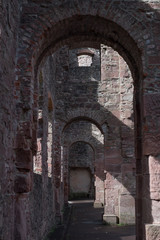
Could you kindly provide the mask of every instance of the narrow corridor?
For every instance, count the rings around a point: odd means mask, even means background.
[[[70,203],[73,205],[71,218],[68,230],[65,236],[65,240],[118,240],[135,240],[135,227],[133,226],[113,226],[113,227],[105,225],[102,223],[102,219],[103,209],[94,209],[93,206],[93,202],[91,201],[74,201]]]

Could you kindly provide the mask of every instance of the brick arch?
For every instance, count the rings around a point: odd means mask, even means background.
[[[123,45],[132,52],[136,51],[128,47],[131,47],[129,43],[132,37],[139,47],[140,49],[142,45],[141,42],[144,42],[142,36],[149,32],[145,26],[142,22],[137,20],[136,16],[133,16],[134,10],[130,13],[126,11],[126,5],[123,9],[123,4],[116,5],[112,4],[112,7],[108,6],[105,0],[101,0],[100,4],[95,4],[94,1],[85,1],[85,5],[89,5],[88,9],[83,7],[84,3],[82,2],[77,3],[78,5],[77,7],[75,2],[62,5],[59,0],[57,6],[53,4],[46,6],[46,9],[38,5],[34,4],[34,6],[25,6],[23,10],[22,18],[21,23],[21,36],[25,35],[25,37],[22,43],[24,47],[28,48],[29,52],[27,53],[36,56],[41,55],[44,49],[48,50],[52,43],[61,42],[59,41],[65,38],[61,36],[67,35],[68,32],[71,37],[71,29],[72,28],[68,29],[68,19],[69,19],[75,34],[77,35],[75,29],[78,25],[78,30],[80,33],[80,21],[83,25],[83,18],[87,18],[88,22],[92,25],[95,16],[96,23],[94,27],[99,30],[95,33],[101,32],[101,40],[106,38],[104,32],[109,30],[109,37],[111,41],[118,40],[118,35],[122,30],[121,37],[124,33],[124,29],[126,31],[124,36],[122,38],[122,42],[120,42],[123,47]],[[138,32],[135,27],[137,23],[139,27]],[[144,15],[139,11],[139,18]],[[105,29],[102,25],[103,19],[106,21],[104,21]],[[77,22],[75,26],[73,24],[74,21]],[[113,30],[117,30],[117,25],[120,30],[115,31]],[[71,3],[72,5],[71,10],[69,7]],[[123,40],[127,38],[127,43]],[[66,29],[65,34],[64,33],[63,29]],[[86,31],[89,32],[88,26]],[[132,54],[136,56],[137,58],[136,53]],[[35,14],[35,17],[32,15]],[[56,35],[53,34],[56,32]],[[85,19],[85,23],[87,22]],[[93,30],[93,26],[91,30]]]
[[[62,133],[64,133],[67,127],[73,122],[77,122],[83,120],[85,120],[91,123],[92,123],[97,126],[97,127],[100,131],[103,135],[104,134],[103,131],[102,127],[101,126],[101,121],[98,121],[101,119],[98,119],[98,114],[95,114],[95,111],[94,114],[91,114],[93,113],[88,111],[88,115],[87,112],[84,116],[84,114],[78,115],[80,114],[75,114],[75,113],[74,111],[72,117],[68,119],[68,121],[64,124],[62,125],[64,125],[63,128]]]
[[[77,136],[77,137],[70,139],[68,143],[68,149],[74,144],[78,142],[84,142],[90,145],[92,148],[95,154],[96,154],[97,150],[96,151],[97,147],[96,145],[97,145],[94,139],[94,137],[88,137],[86,136],[85,138],[81,136]]]
[[[104,142],[103,144],[97,141],[92,135],[88,136],[88,135],[84,133],[84,131],[78,133],[78,135],[70,135],[70,137],[66,139],[65,138],[65,133],[66,129],[71,125],[69,124],[75,123],[79,121],[86,121],[88,123],[94,124],[98,129],[102,136],[104,137],[104,134],[102,129],[101,126],[99,126],[97,122],[93,119],[87,118],[86,116],[84,117],[79,117],[71,119],[64,127],[62,133],[62,145],[68,148],[68,149],[76,142],[81,142],[79,141],[85,142],[89,144],[90,144],[93,149],[95,154],[99,153],[98,152],[97,149],[101,149],[101,152],[103,152]]]
[[[23,53],[27,50],[27,61],[30,66],[33,60],[36,70],[45,56],[49,55],[57,49],[66,44],[72,45],[75,41],[78,42],[86,41],[90,42],[91,47],[92,46],[92,42],[103,43],[109,46],[118,51],[121,56],[125,59],[132,70],[132,74],[137,74],[137,71],[141,70],[141,53],[140,48],[138,48],[139,43],[142,40],[139,35],[139,32],[136,31],[136,37],[139,36],[138,41],[138,42],[134,41],[134,38],[131,37],[130,34],[121,27],[125,23],[117,23],[112,20],[108,19],[101,18],[100,16],[78,16],[76,15],[70,18],[62,20],[58,22],[49,28],[43,27],[42,29],[43,24],[37,23],[37,29],[33,32],[37,33],[30,36],[28,40],[26,36],[24,42],[22,42]],[[22,35],[27,33],[27,29],[30,29],[34,23],[33,21],[30,26],[25,26],[26,31],[22,31]],[[47,19],[44,24],[48,24]],[[34,39],[32,42],[30,38]],[[38,22],[38,16],[36,20]],[[136,24],[140,24],[139,22]],[[65,29],[65,31],[62,30]]]
[[[104,133],[102,128],[97,121],[93,118],[91,118],[87,116],[78,116],[71,119],[63,126],[62,135],[62,145],[63,143],[66,147],[65,138],[65,132],[69,126],[73,123],[75,123],[81,121],[86,121],[88,123],[94,124],[98,129],[103,136],[104,136]],[[78,135],[71,136],[69,140],[67,137],[67,146],[68,148],[75,142],[81,141],[90,142],[94,148],[94,152],[95,151],[97,144],[97,142],[93,136],[86,136],[88,135],[83,133],[85,132],[79,132]]]

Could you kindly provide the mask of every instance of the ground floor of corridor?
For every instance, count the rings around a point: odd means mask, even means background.
[[[111,226],[104,224],[102,220],[103,210],[102,208],[96,208],[98,209],[93,208],[93,201],[85,200],[81,200],[83,201],[74,201],[70,202],[71,206],[71,211],[69,220],[65,230],[63,228],[64,234],[62,234],[62,230],[60,227],[59,232],[54,233],[53,236],[50,236],[49,240],[103,240],[134,240],[136,239],[135,232],[135,226],[129,226],[131,225],[125,226],[121,225]]]

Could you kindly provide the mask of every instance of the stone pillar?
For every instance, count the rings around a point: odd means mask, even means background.
[[[101,147],[96,149],[95,160],[95,196],[94,207],[97,208],[104,207],[104,150],[102,146]]]
[[[95,173],[95,195],[94,208],[102,208],[104,205],[104,183],[102,179],[100,179]]]
[[[16,198],[15,203],[15,225],[14,230],[15,228],[14,235],[14,239],[19,240],[27,240],[28,238],[28,229],[29,231],[27,224],[27,207],[29,195],[27,194],[17,194],[15,198]]]
[[[147,240],[158,240],[160,235],[160,213],[159,215],[160,209],[160,139],[159,135],[160,123],[159,118],[160,120],[160,113],[159,102],[160,96],[159,92],[148,92],[143,96],[144,108],[143,138],[143,154],[146,156],[143,160],[143,191],[142,202],[143,230],[145,234]],[[150,82],[154,81],[154,77],[149,76],[149,78],[147,76],[145,79],[146,83],[149,80]]]
[[[135,169],[135,164],[131,163],[124,163],[126,164],[122,164],[121,168],[122,176],[122,181],[123,185],[122,190],[119,197],[119,221],[120,223],[129,224],[135,224],[135,200],[136,188]]]
[[[121,178],[120,174],[115,172],[108,171],[106,172],[105,189],[105,203],[103,219],[106,222],[111,224],[115,224],[118,223],[119,209],[119,192],[121,187],[121,183],[120,182]]]
[[[26,140],[24,137],[25,134],[22,134],[18,133],[16,139],[15,144],[16,156],[15,163],[17,168],[15,177],[14,181],[15,203],[15,218],[14,235],[14,239],[24,240],[28,240],[27,239],[29,233],[28,229],[30,224],[30,221],[27,216],[27,213],[29,205],[29,194],[31,190],[32,182],[32,151],[30,150]]]
[[[145,197],[143,201],[144,201],[144,206],[143,210],[144,220],[145,226],[146,240],[159,240],[160,238],[160,211],[160,155],[156,155],[158,156],[149,156],[148,159],[148,168],[149,172],[147,174],[147,170],[144,174],[144,190],[145,188],[144,195]]]

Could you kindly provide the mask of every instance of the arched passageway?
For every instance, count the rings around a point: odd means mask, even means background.
[[[47,48],[43,46],[42,53],[38,56],[33,58],[37,59],[34,69],[35,69],[35,77],[37,76],[40,65],[37,65],[42,62],[41,59],[47,53],[46,49],[50,49],[50,52],[53,47],[55,48],[52,51],[56,48],[62,45],[71,44],[71,42],[80,42],[82,45],[85,40],[87,45],[92,47],[96,42],[102,41],[108,45],[111,46],[121,54],[128,63],[131,69],[134,81],[135,93],[135,101],[138,102],[138,107],[140,107],[140,92],[135,90],[140,89],[141,83],[140,77],[141,75],[141,63],[139,51],[134,42],[123,29],[119,26],[108,20],[107,25],[103,19],[84,16],[83,18],[75,17],[73,22],[76,22],[79,27],[77,33],[77,27],[73,23],[72,17],[67,21],[59,23],[62,27],[65,23],[65,36],[63,36],[64,40],[60,39],[63,38],[55,34],[58,40],[60,37],[59,45],[55,44],[56,40],[50,41],[51,45],[48,45]],[[55,211],[57,222],[61,218],[61,214],[63,207],[63,187],[64,189],[63,180],[63,157],[60,161],[61,151],[61,140],[60,138],[63,125],[58,122],[57,120],[60,113],[60,119],[63,119],[65,112],[56,113],[55,109],[55,122],[53,127],[53,131],[55,135],[53,143],[54,149],[53,157],[54,161],[53,180],[55,183],[55,193],[54,197],[55,201]],[[56,73],[61,85],[65,78],[67,80],[67,62],[67,61],[64,57],[62,60],[61,55],[65,57],[67,49],[63,48],[57,53],[59,54],[58,61],[56,64],[60,64],[60,68],[56,68]],[[137,108],[135,103],[136,129],[137,141],[142,141],[141,140],[141,136],[139,131],[141,122],[140,121],[141,113],[139,112],[141,108]],[[104,206],[104,201],[106,202],[107,205],[110,200],[112,203],[112,197],[106,201],[106,197],[112,195],[111,191],[109,194],[110,188],[106,188],[106,193],[105,200],[102,201]],[[110,203],[109,208],[105,207],[106,211],[106,218],[110,213],[114,214],[116,210],[110,209]],[[101,35],[101,29],[99,32],[98,26],[98,22],[101,26],[101,28],[105,29],[106,34]],[[54,32],[61,28],[58,23],[53,29],[52,36],[54,36]],[[119,43],[118,44],[117,35],[118,34],[124,38],[118,38],[122,40],[123,44]],[[100,178],[103,186],[105,177],[103,172],[103,177],[101,173]],[[34,91],[36,95],[37,89],[37,85],[35,80],[34,83]],[[96,26],[93,32],[92,28],[94,21]],[[137,216],[137,223],[142,220],[138,220],[141,214]],[[63,75],[60,75],[64,68],[66,68]],[[125,37],[127,38],[127,45],[125,47]],[[137,153],[141,154],[141,150],[137,149]],[[104,171],[108,172],[106,166],[104,166]],[[138,142],[137,144],[138,148],[142,143]],[[104,198],[104,190],[100,190],[102,193]],[[69,32],[69,36],[67,36],[67,28]],[[114,206],[118,205],[115,201]],[[101,184],[99,183],[100,188],[102,188]],[[63,34],[60,31],[59,34]],[[27,105],[28,103],[31,101],[27,101]],[[134,46],[134,51],[132,50]],[[41,50],[39,49],[39,54]],[[135,54],[136,50],[138,52]],[[123,50],[126,47],[125,51]],[[110,176],[107,177],[110,179]],[[36,100],[35,105],[36,107]],[[36,127],[36,121],[35,124]]]

